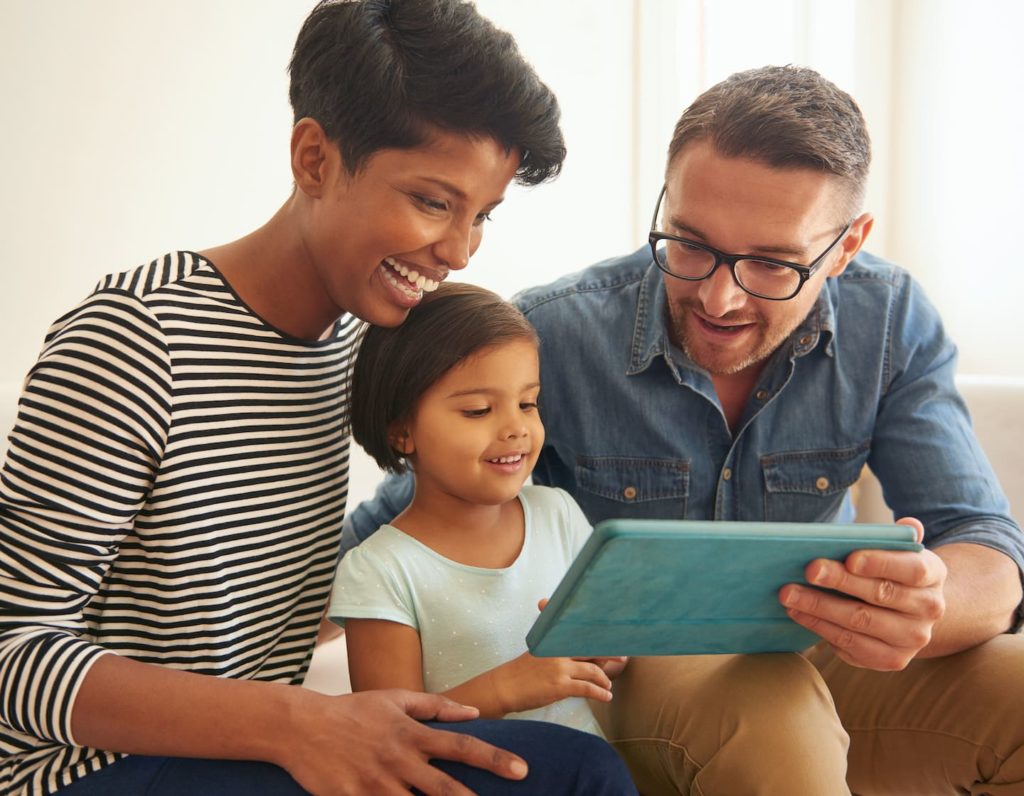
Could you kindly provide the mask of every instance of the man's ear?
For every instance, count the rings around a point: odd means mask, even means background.
[[[839,245],[841,255],[829,271],[829,276],[835,277],[841,274],[852,259],[862,247],[873,226],[874,218],[870,213],[863,213],[852,222],[850,229]]]
[[[321,125],[314,119],[306,117],[299,120],[293,128],[291,140],[291,161],[293,176],[298,189],[313,198],[319,198],[323,195],[331,169],[340,167],[340,154],[336,145],[328,138]]]
[[[393,450],[397,451],[405,456],[409,456],[415,452],[415,446],[408,428],[404,423],[397,421],[393,423],[389,429],[388,438],[389,443]]]

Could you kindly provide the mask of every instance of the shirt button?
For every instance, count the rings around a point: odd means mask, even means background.
[[[731,480],[732,472],[730,468],[726,467],[722,472],[722,479],[726,481]]]
[[[768,390],[758,390],[755,394],[755,398],[760,401],[765,400],[768,396]]]
[[[809,335],[805,335],[799,339],[800,346],[806,346],[810,344],[813,338]]]
[[[637,494],[637,489],[633,486],[628,486],[624,488],[623,493],[624,498],[628,500],[632,500],[636,498]]]
[[[830,486],[830,482],[828,478],[824,476],[819,476],[816,480],[815,485],[818,490],[822,491],[826,490]]]

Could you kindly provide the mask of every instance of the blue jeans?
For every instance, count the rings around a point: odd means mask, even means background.
[[[430,726],[469,734],[517,754],[527,761],[530,771],[525,780],[512,781],[460,763],[433,761],[437,766],[478,794],[518,796],[537,794],[584,796],[634,796],[637,792],[622,761],[607,743],[595,736],[550,723],[518,720],[477,720],[469,722],[449,723],[430,722]],[[60,796],[224,796],[302,796],[307,793],[285,770],[268,763],[249,761],[228,761],[162,757],[130,756],[59,791]]]

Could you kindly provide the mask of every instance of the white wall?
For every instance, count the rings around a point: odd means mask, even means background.
[[[1024,216],[1024,149],[1017,142],[1021,125],[1020,78],[1024,73],[1024,3],[1004,0],[478,0],[479,9],[516,35],[524,52],[561,99],[569,154],[562,177],[554,184],[510,191],[466,277],[505,294],[641,245],[657,190],[672,122],[698,91],[736,69],[771,62],[801,62],[816,67],[859,98],[872,130],[876,155],[868,202],[879,218],[870,248],[905,264],[923,281],[962,347],[962,371],[1024,376],[1015,309],[1024,288],[1014,232]],[[4,276],[0,313],[0,435],[8,428],[16,392],[50,322],[84,296],[102,273],[133,266],[174,247],[202,248],[238,237],[263,222],[289,193],[287,63],[295,35],[313,0],[179,0],[170,4],[153,0],[0,0],[0,93],[6,109],[0,135],[0,267]]]
[[[290,187],[288,148],[291,124],[286,69],[295,36],[313,0],[175,0],[105,0],[73,1],[1,0],[0,5],[0,93],[7,109],[0,137],[0,247],[4,280],[0,318],[0,453],[4,449],[22,377],[33,362],[48,324],[84,297],[103,273],[132,267],[173,248],[202,248],[234,239],[263,223],[287,197]],[[631,4],[617,0],[595,0],[585,3],[550,3],[545,0],[481,0],[479,8],[504,28],[518,27],[521,47],[562,100],[569,154],[562,177],[551,185],[512,190],[487,231],[485,244],[466,277],[506,295],[604,257],[634,248],[629,194],[619,188],[630,180],[632,143],[629,115]],[[353,466],[352,499],[361,498],[377,482],[377,471],[357,449]]]

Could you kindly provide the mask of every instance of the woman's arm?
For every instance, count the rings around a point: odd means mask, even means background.
[[[106,654],[97,659],[83,681],[72,711],[72,731],[77,743],[131,753],[223,759],[263,760],[283,767],[311,794],[394,792],[415,786],[427,793],[470,793],[426,761],[432,758],[460,761],[517,780],[526,773],[521,759],[473,738],[425,727],[419,720],[459,721],[475,717],[477,712],[437,696],[400,691],[372,692],[336,697],[326,696],[297,686],[213,677],[180,671]]]

